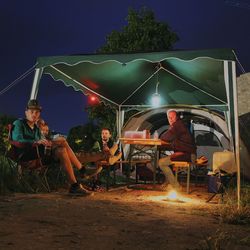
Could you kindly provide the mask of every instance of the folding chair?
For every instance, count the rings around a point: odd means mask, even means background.
[[[225,151],[221,152],[214,152],[213,155],[213,170],[212,174],[209,175],[208,188],[208,192],[212,193],[212,195],[208,198],[206,202],[208,202],[212,200],[217,194],[221,194],[221,199],[223,202],[224,195],[227,189],[232,181],[236,175],[236,168],[234,156],[233,152],[228,151]]]
[[[232,174],[222,173],[221,172],[214,175],[209,176],[208,188],[208,192],[213,194],[206,200],[206,202],[210,202],[216,195],[221,195],[221,202],[225,201],[224,200],[224,196],[231,183],[236,175],[235,174],[235,173]]]
[[[8,126],[8,141],[10,145],[10,148],[6,150],[5,156],[8,162],[11,169],[16,175],[16,182],[17,186],[21,188],[22,191],[35,193],[39,191],[44,191],[50,192],[50,187],[48,183],[47,176],[48,166],[43,165],[40,158],[26,162],[22,160],[22,154],[18,154],[17,151],[19,149],[23,149],[28,146],[24,143],[17,142],[12,140],[11,135],[12,130],[12,126],[10,123]]]

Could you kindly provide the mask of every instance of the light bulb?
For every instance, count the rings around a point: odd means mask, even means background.
[[[159,107],[160,105],[161,99],[160,94],[156,93],[154,93],[152,97],[151,102],[154,107]]]

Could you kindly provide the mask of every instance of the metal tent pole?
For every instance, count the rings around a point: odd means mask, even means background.
[[[35,73],[32,86],[30,97],[30,99],[36,99],[37,97],[39,87],[39,83],[43,72],[43,68],[36,68],[35,71]]]
[[[239,129],[238,110],[238,99],[237,92],[236,73],[236,67],[235,62],[232,62],[232,76],[233,86],[234,112],[235,133],[235,142],[236,156],[237,174],[237,188],[238,206],[239,209],[240,205],[240,192],[241,188],[240,167],[240,154],[239,135]]]

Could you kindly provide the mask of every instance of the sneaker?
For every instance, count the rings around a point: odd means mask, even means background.
[[[109,157],[108,161],[110,165],[112,165],[118,161],[120,158],[121,160],[122,154],[120,151],[117,155]]]
[[[84,196],[93,195],[93,193],[84,188],[81,184],[77,183],[78,184],[73,185],[75,184],[71,185],[69,192],[69,194],[81,196]]]
[[[114,156],[116,152],[118,149],[118,144],[115,143],[109,150],[109,151],[112,157],[113,156]]]
[[[102,171],[102,167],[100,166],[96,167],[98,168],[86,168],[84,172],[85,173],[81,173],[80,171],[80,177],[87,180],[88,179],[89,179],[97,175]]]
[[[105,188],[99,185],[96,185],[93,189],[93,191],[98,192],[104,192],[105,190]]]

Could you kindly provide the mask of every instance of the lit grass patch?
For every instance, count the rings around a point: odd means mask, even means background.
[[[238,224],[242,225],[246,224],[250,224],[250,208],[249,206],[239,207],[239,208],[235,205],[223,205],[225,206],[221,206],[218,211],[219,213],[220,218],[222,222],[230,224]]]
[[[228,249],[232,249],[231,247],[232,241],[231,243],[232,236],[225,232],[218,228],[214,234],[210,236],[206,236],[204,240],[202,240],[200,244],[198,249],[201,250],[219,250]]]

